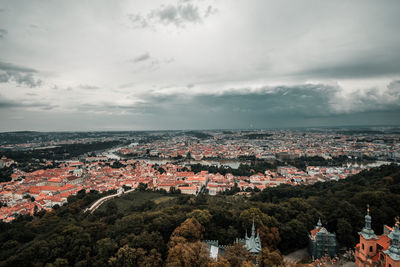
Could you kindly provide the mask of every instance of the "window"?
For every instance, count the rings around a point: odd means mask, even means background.
[[[373,252],[373,248],[374,247],[370,246],[369,251],[372,252]]]
[[[392,267],[390,263],[389,266],[390,267]]]
[[[362,244],[362,248],[364,251],[364,244]]]

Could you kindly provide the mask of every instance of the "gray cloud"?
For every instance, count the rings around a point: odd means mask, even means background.
[[[25,85],[32,88],[40,86],[43,82],[41,80],[37,79],[30,73],[25,74],[17,72],[13,72],[9,71],[10,72],[0,73],[0,83],[7,83],[13,81],[21,85]]]
[[[145,61],[150,59],[150,54],[147,52],[146,52],[142,54],[137,56],[130,61],[135,63]]]
[[[35,73],[38,71],[36,70],[31,68],[15,65],[13,64],[0,61],[0,70],[8,72],[16,72],[31,73]]]
[[[137,56],[132,59],[131,59],[127,61],[135,64],[139,64],[139,67],[134,70],[135,74],[136,73],[144,71],[153,71],[159,69],[161,65],[164,65],[169,64],[174,62],[175,60],[174,58],[160,59],[155,58],[151,56],[149,52],[144,53]]]
[[[5,36],[8,32],[7,30],[3,29],[0,28],[0,38],[4,38]]]
[[[0,61],[0,83],[7,83],[13,81],[21,85],[25,85],[32,88],[32,87],[36,87],[42,85],[42,81],[34,77],[34,73],[37,73],[37,70],[30,68],[17,65]]]
[[[315,66],[309,69],[304,69],[295,74],[298,75],[307,77],[332,78],[364,78],[394,75],[398,75],[400,68],[400,54],[393,54],[391,50],[383,51],[380,53],[388,53],[377,56],[370,55],[369,57],[360,59],[355,59],[350,56],[349,61],[329,63],[326,62],[318,66]]]
[[[38,108],[42,110],[50,110],[56,107],[58,106],[56,105],[52,105],[52,104],[39,101],[26,100],[22,101],[16,101],[4,98],[0,96],[0,109],[15,109]]]
[[[83,85],[79,85],[78,88],[86,90],[97,90],[101,88],[96,86],[90,85],[85,84]]]
[[[142,95],[142,101],[130,104],[122,104],[104,103],[100,105],[85,106],[85,110],[106,110],[113,114],[129,114],[144,124],[152,122],[146,125],[150,128],[163,129],[176,128],[176,124],[181,128],[248,128],[250,124],[257,128],[315,126],[366,125],[400,124],[400,81],[392,81],[383,94],[372,94],[368,92],[356,91],[346,99],[348,103],[344,103],[340,96],[343,89],[337,86],[321,84],[309,84],[289,86],[262,87],[255,90],[250,88],[234,89],[221,93],[206,93],[194,95],[179,93],[166,94],[154,93]]]
[[[128,18],[132,21],[134,27],[139,28],[154,27],[158,24],[165,25],[174,25],[178,27],[183,27],[189,24],[201,23],[203,20],[211,15],[216,13],[216,9],[214,9],[211,5],[207,6],[204,10],[199,6],[189,2],[192,1],[179,1],[175,4],[163,5],[158,8],[151,10],[147,15],[139,14],[128,14]]]

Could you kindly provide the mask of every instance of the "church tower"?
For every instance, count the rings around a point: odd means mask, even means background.
[[[400,247],[399,243],[400,239],[399,220],[398,216],[396,219],[395,229],[394,229],[391,234],[392,238],[391,244],[387,250],[383,251],[383,253],[387,255],[385,263],[385,267],[391,267],[400,266]]]
[[[360,241],[359,245],[356,250],[355,254],[356,258],[356,267],[367,266],[375,266],[371,259],[377,254],[376,247],[376,242],[378,239],[371,227],[372,218],[369,213],[369,205],[367,205],[367,214],[365,217],[365,225],[361,232],[359,232],[360,237]]]

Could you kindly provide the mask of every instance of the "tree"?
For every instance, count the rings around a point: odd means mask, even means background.
[[[169,190],[169,193],[173,195],[177,194],[181,194],[181,190],[179,189],[177,189],[173,186],[171,186]]]
[[[230,265],[229,261],[228,261],[224,258],[222,256],[218,256],[218,260],[210,260],[207,265],[207,267],[230,267]]]
[[[345,219],[343,218],[339,218],[337,224],[337,236],[339,240],[342,244],[350,247],[351,246],[355,243],[355,239],[352,233],[353,231],[352,225]]]
[[[241,266],[243,262],[250,260],[250,255],[248,251],[244,246],[243,244],[236,242],[232,245],[227,247],[226,250],[225,257],[232,267],[239,267]]]
[[[204,228],[196,219],[190,218],[184,221],[180,226],[175,229],[171,235],[170,240],[168,245],[170,248],[175,246],[179,243],[195,242],[201,240],[203,237]]]
[[[278,245],[279,244],[281,240],[279,232],[279,229],[276,227],[270,227],[270,228],[263,225],[261,225],[258,229],[260,236],[261,241],[262,243],[262,247],[267,247],[272,250],[273,250],[277,249]]]
[[[139,183],[139,184],[136,190],[141,191],[142,192],[147,190],[147,186],[149,185],[143,183]]]
[[[293,219],[288,222],[281,227],[281,231],[282,241],[280,245],[283,249],[288,250],[296,248],[300,248],[306,246],[307,244],[307,233],[308,233],[307,229],[303,223],[296,219]]]
[[[196,219],[200,224],[204,226],[208,224],[210,221],[212,217],[212,216],[208,210],[204,210],[196,209],[189,213],[188,216],[190,218]]]
[[[102,239],[97,241],[96,244],[97,248],[97,252],[100,257],[104,259],[108,259],[110,257],[114,254],[118,247],[117,243],[113,240],[107,237],[107,238]]]
[[[259,256],[258,257],[258,262],[260,267],[266,267],[279,266],[283,266],[283,258],[279,252],[277,250],[270,252],[268,248],[263,248],[263,249]]]
[[[264,213],[258,208],[251,208],[241,212],[240,215],[239,219],[244,229],[249,229],[251,226],[254,219],[254,222],[257,227],[263,225],[270,227],[273,226],[278,226],[278,222],[275,218]]]
[[[205,244],[200,241],[194,242],[183,242],[179,243],[175,246],[169,249],[168,256],[166,262],[166,267],[187,267],[206,266],[210,260],[208,252]]]
[[[58,258],[54,261],[53,266],[56,267],[67,267],[69,266],[68,261],[67,259],[63,258]]]
[[[140,249],[135,249],[130,247],[127,245],[125,245],[118,250],[114,257],[111,257],[108,262],[109,262],[109,265],[118,267],[129,266],[140,266],[140,262],[144,257],[146,253],[143,249],[139,248]]]
[[[205,244],[200,241],[203,236],[204,228],[196,219],[190,218],[184,221],[180,226],[175,229],[171,235],[170,240],[168,244],[169,249],[166,264],[168,266],[189,266],[205,266],[209,262],[209,258],[207,248],[206,250]]]
[[[162,266],[162,260],[161,255],[156,249],[152,249],[143,259],[140,264],[141,267],[151,267]]]

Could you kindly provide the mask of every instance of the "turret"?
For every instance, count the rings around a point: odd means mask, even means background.
[[[377,239],[377,237],[374,232],[372,228],[371,229],[371,224],[372,218],[369,213],[370,212],[369,205],[367,205],[367,214],[365,217],[365,226],[359,234],[363,236],[366,240],[374,238]]]
[[[395,228],[391,234],[392,234],[392,239],[391,244],[388,249],[383,252],[388,255],[392,259],[396,261],[399,261],[400,259],[400,248],[399,243],[400,239],[399,220],[399,219],[397,216],[396,219]]]
[[[322,226],[322,224],[320,218],[319,219],[316,226],[315,225],[315,229],[323,227]]]

